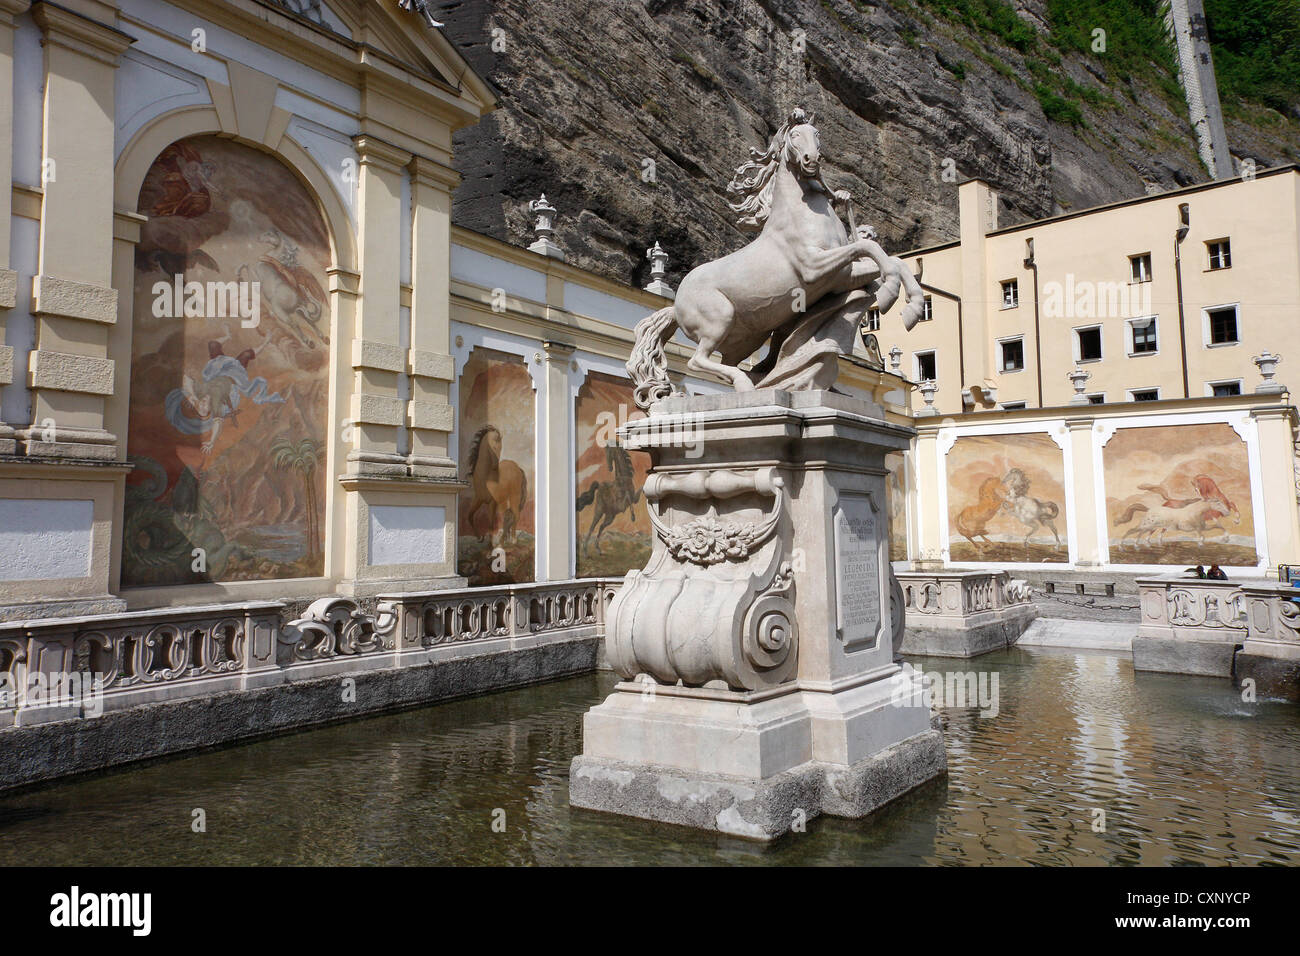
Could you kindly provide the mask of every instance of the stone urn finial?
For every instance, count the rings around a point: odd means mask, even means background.
[[[1067,377],[1071,382],[1076,392],[1071,398],[1069,404],[1074,405],[1086,405],[1091,403],[1084,393],[1087,381],[1091,378],[1091,373],[1082,369],[1077,363],[1075,368],[1067,373]]]
[[[891,369],[895,375],[899,373],[901,365],[902,349],[896,345],[889,350]]]
[[[653,246],[646,250],[646,258],[651,262],[651,282],[643,288],[647,291],[671,299],[675,296],[674,290],[665,281],[666,272],[669,256],[656,240]]]
[[[927,379],[919,384],[918,389],[922,394],[925,405],[916,415],[930,417],[940,414],[934,406],[934,396],[938,389],[937,382],[931,379]]]
[[[1259,369],[1263,382],[1253,390],[1259,394],[1277,394],[1287,391],[1286,386],[1273,380],[1276,373],[1276,368],[1282,361],[1281,355],[1273,353],[1266,348],[1262,354],[1254,357],[1253,361]]]
[[[532,251],[556,258],[562,261],[566,259],[564,251],[552,241],[556,208],[549,203],[543,192],[540,199],[530,201],[527,209],[536,216],[534,231],[537,238],[528,248]]]

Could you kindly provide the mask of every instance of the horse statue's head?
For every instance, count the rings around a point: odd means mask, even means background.
[[[783,165],[789,167],[793,173],[803,179],[816,178],[820,173],[820,146],[819,135],[813,123],[813,114],[797,107],[773,136],[766,150],[750,149],[751,160],[738,168],[727,188],[729,193],[737,194],[741,199],[728,204],[738,216],[737,224],[742,230],[755,231],[762,228],[771,210],[775,175]]]
[[[787,122],[787,130],[782,158],[786,164],[792,166],[801,177],[807,179],[816,178],[820,172],[820,139],[817,129],[812,123],[812,116],[801,109],[795,109]]]

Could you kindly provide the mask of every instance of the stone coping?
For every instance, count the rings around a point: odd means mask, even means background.
[[[933,571],[901,570],[893,572],[899,578],[919,579],[966,578],[979,578],[1006,573],[1012,573],[999,568],[991,568],[986,570],[959,568]]]
[[[459,599],[485,599],[528,592],[584,587],[600,587],[623,583],[623,577],[601,577],[597,578],[580,578],[541,582],[523,582],[514,584],[459,588],[436,589],[424,591],[382,592],[375,595],[378,601],[446,600]]]
[[[1262,578],[1217,580],[1175,576],[1136,578],[1135,583],[1140,587],[1144,585],[1153,587],[1190,586],[1224,590],[1249,589],[1253,591],[1265,591],[1284,596],[1290,596],[1300,589],[1288,583]]]
[[[80,629],[93,626],[118,627],[160,619],[183,618],[194,616],[211,616],[278,611],[282,610],[288,605],[281,601],[251,601],[217,604],[183,606],[76,616],[42,618],[8,622],[0,622],[0,633],[24,630],[57,630]]]

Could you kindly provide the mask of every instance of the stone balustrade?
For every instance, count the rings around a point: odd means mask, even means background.
[[[112,614],[0,623],[0,727],[89,717],[137,706],[386,668],[407,667],[493,650],[509,650],[548,641],[601,637],[605,610],[621,579],[588,580],[381,595],[373,615],[343,596],[315,601],[298,620],[284,622],[284,603],[276,601],[170,608]]]
[[[1242,678],[1248,670],[1269,674],[1269,684],[1285,680],[1286,674],[1300,669],[1300,604],[1294,600],[1300,592],[1286,584],[1263,581],[1218,581],[1181,577],[1139,578],[1140,625],[1133,646],[1135,669],[1142,670]]]
[[[471,641],[529,638],[556,632],[588,628],[598,634],[603,626],[605,609],[623,579],[585,579],[565,582],[379,595],[379,611],[393,614],[400,652],[458,644]]]
[[[903,653],[936,656],[971,657],[1014,644],[1037,614],[1027,582],[1013,579],[1004,571],[954,569],[935,571],[898,571],[896,575],[901,589],[904,620]]]

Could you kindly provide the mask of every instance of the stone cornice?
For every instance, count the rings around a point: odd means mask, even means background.
[[[410,166],[413,181],[420,185],[428,185],[453,189],[460,183],[462,177],[455,169],[441,162],[418,155],[413,155]]]
[[[7,25],[12,26],[14,18],[27,10],[31,5],[30,0],[0,0],[0,25]]]
[[[362,165],[372,165],[390,172],[398,173],[410,163],[413,157],[411,153],[383,140],[377,138],[370,134],[364,133],[354,136],[353,141]]]
[[[45,42],[71,50],[116,67],[121,54],[127,50],[136,38],[115,27],[87,17],[47,0],[39,0],[31,5],[32,17],[42,31]]]

